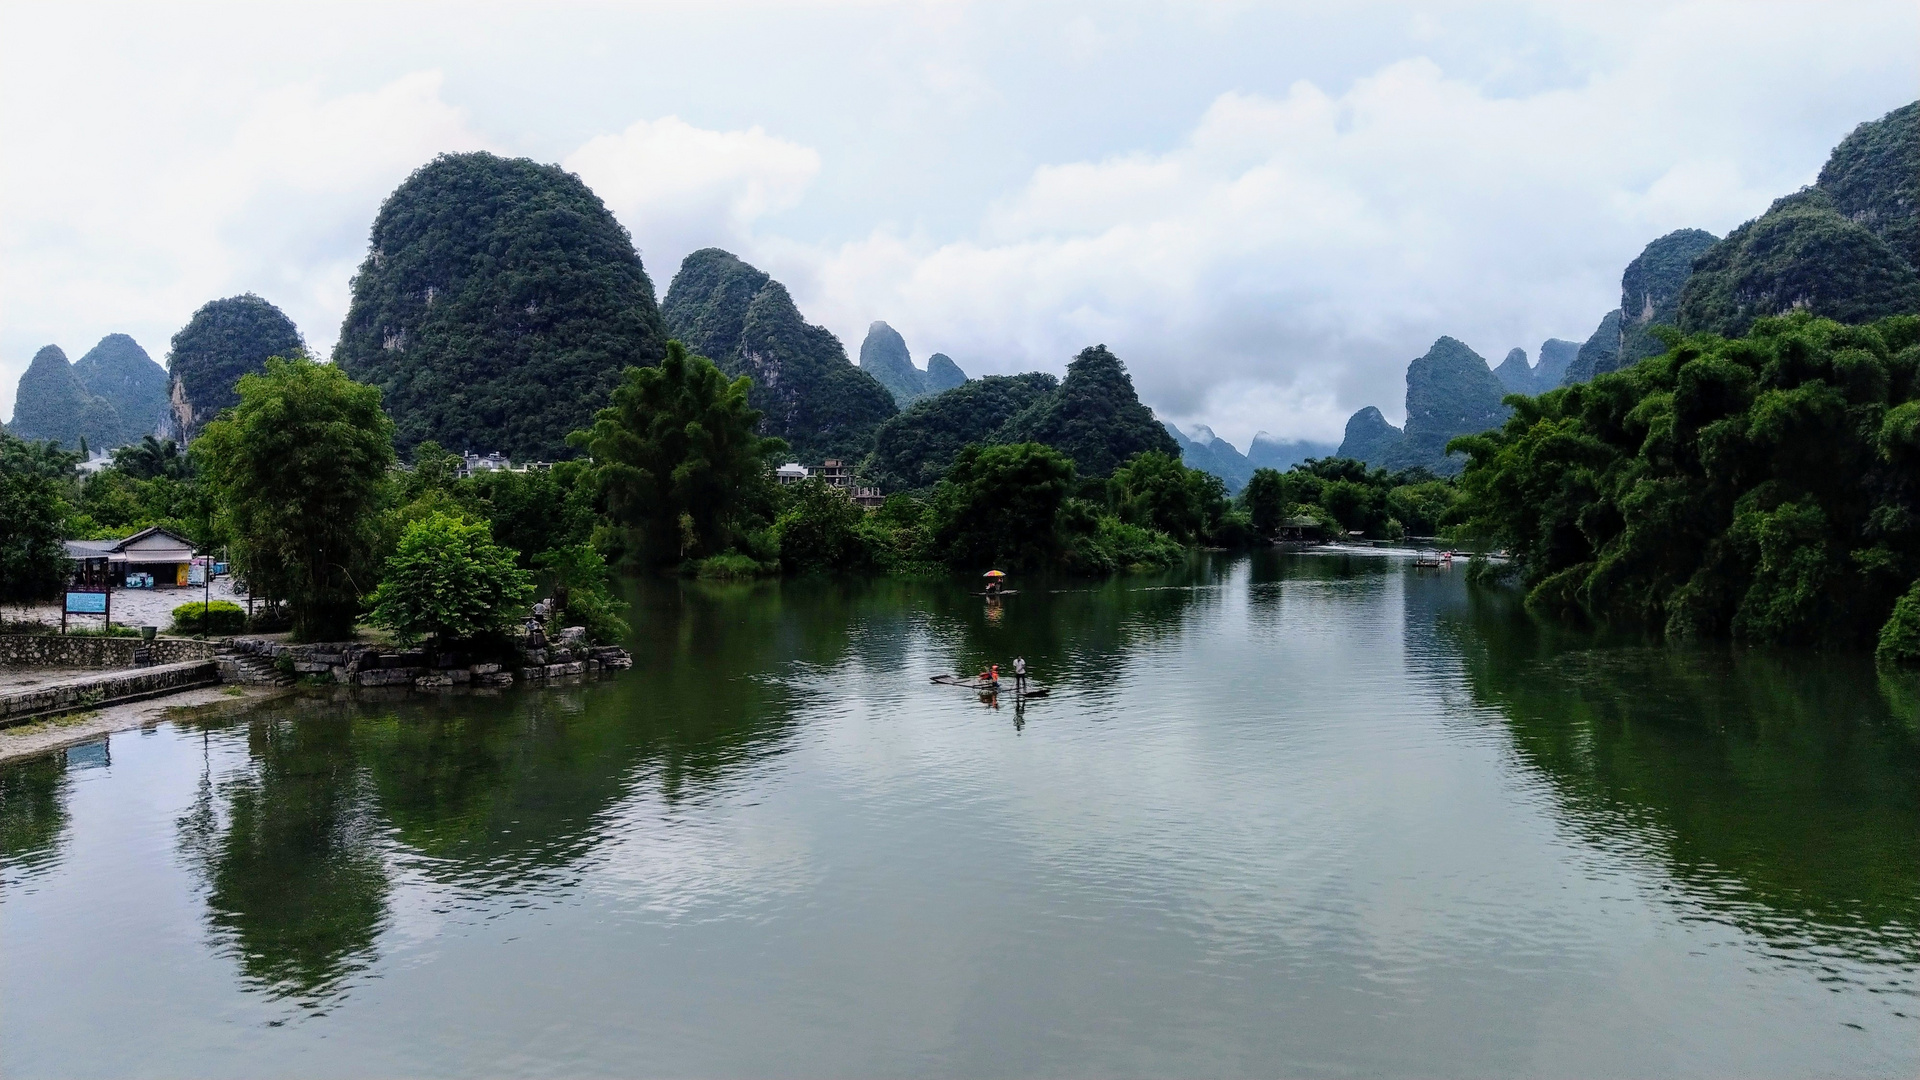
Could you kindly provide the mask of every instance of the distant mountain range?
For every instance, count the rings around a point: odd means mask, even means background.
[[[18,383],[10,434],[32,441],[55,440],[68,449],[77,449],[83,440],[90,451],[99,452],[138,442],[142,437],[159,431],[167,403],[168,374],[128,334],[109,334],[72,365],[56,344],[40,348]]]
[[[1509,412],[1499,399],[1505,393],[1537,394],[1619,371],[1665,351],[1661,330],[1743,335],[1757,318],[1800,310],[1852,324],[1920,311],[1920,109],[1917,101],[1860,126],[1835,148],[1815,185],[1776,201],[1764,215],[1719,238],[1699,229],[1679,229],[1650,242],[1622,273],[1620,306],[1606,313],[1583,345],[1551,338],[1540,346],[1540,363],[1529,366],[1524,349],[1512,349],[1496,369],[1457,340],[1445,336],[1407,368],[1407,429],[1395,428],[1371,405],[1350,417],[1338,455],[1393,469],[1420,466],[1442,475],[1458,472],[1465,462],[1443,452],[1448,439],[1499,425]]]

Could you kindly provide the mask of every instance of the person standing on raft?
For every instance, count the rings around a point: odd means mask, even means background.
[[[1015,682],[1016,692],[1024,694],[1026,687],[1026,663],[1023,657],[1017,657],[1013,660],[1012,667]]]

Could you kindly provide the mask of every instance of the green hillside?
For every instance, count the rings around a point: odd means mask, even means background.
[[[122,422],[109,401],[88,392],[60,347],[49,345],[39,349],[19,380],[9,432],[17,438],[31,442],[54,441],[69,450],[76,450],[84,439],[92,451],[109,448],[96,444],[103,432],[118,432]]]
[[[167,411],[168,373],[129,335],[115,332],[104,337],[74,364],[74,373],[89,392],[110,402],[118,416],[117,430],[89,437],[89,445],[103,449],[138,443],[144,436],[158,432]]]
[[[235,385],[243,374],[265,371],[265,361],[272,356],[288,357],[305,351],[304,341],[291,320],[273,304],[251,293],[209,302],[201,307],[172,339],[168,358],[170,414],[165,418],[170,435],[183,442],[197,436],[204,425],[221,411],[239,403]]]
[[[873,451],[862,472],[889,493],[930,488],[944,475],[964,445],[988,443],[998,429],[1019,411],[1052,394],[1058,387],[1058,379],[1042,372],[1009,376],[986,376],[918,401],[877,427]]]
[[[1055,391],[1021,410],[996,432],[993,442],[1007,444],[1038,442],[1058,449],[1070,456],[1082,477],[1105,477],[1126,460],[1143,451],[1156,451],[1177,459],[1180,453],[1177,443],[1155,419],[1151,410],[1139,401],[1130,378],[1120,360],[1102,344],[1086,348],[1069,363],[1067,377]]]
[[[696,354],[707,356],[727,375],[752,377],[751,406],[763,414],[761,434],[786,439],[796,460],[814,463],[828,458],[859,459],[871,451],[876,428],[899,411],[890,392],[869,373],[851,365],[839,340],[824,328],[806,323],[783,285],[726,251],[709,247],[686,257],[670,288],[662,310],[669,332]]]
[[[568,456],[567,434],[588,426],[627,366],[653,365],[664,355],[664,335],[653,287],[627,232],[581,179],[555,166],[481,153],[442,155],[410,176],[384,201],[372,226],[368,255],[353,278],[353,296],[332,358],[354,379],[380,387],[401,449],[429,439],[455,450],[503,451],[517,458],[553,459]]]

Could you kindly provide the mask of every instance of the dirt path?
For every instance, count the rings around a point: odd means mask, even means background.
[[[20,758],[31,757],[98,737],[102,734],[148,726],[171,718],[169,713],[175,709],[218,712],[245,707],[262,700],[288,693],[287,689],[268,687],[213,686],[186,690],[169,696],[35,721],[0,730],[0,763]]]

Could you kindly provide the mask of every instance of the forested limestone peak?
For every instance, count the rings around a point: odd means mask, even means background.
[[[1335,453],[1337,457],[1361,461],[1376,467],[1385,467],[1391,458],[1398,453],[1404,438],[1403,430],[1391,425],[1376,406],[1366,406],[1354,413],[1346,423],[1343,439]]]
[[[94,449],[88,433],[117,428],[118,419],[110,404],[85,389],[63,351],[56,345],[48,345],[38,350],[18,383],[12,420],[8,427],[10,434],[27,441],[55,441],[68,450],[77,449],[83,439],[88,439],[90,449]]]
[[[1447,441],[1458,435],[1482,432],[1503,423],[1510,411],[1502,402],[1506,392],[1483,358],[1457,339],[1443,336],[1421,357],[1410,363],[1407,374],[1405,449],[1396,467],[1424,466],[1443,476],[1460,470],[1465,458],[1449,458],[1444,449]]]
[[[926,373],[915,367],[904,338],[885,321],[875,321],[870,326],[859,352],[859,367],[870,374],[890,392],[899,406],[903,408],[928,392]]]
[[[1879,120],[1863,123],[1837,145],[1819,176],[1816,186],[1829,195],[1837,212],[1878,236],[1911,266],[1920,269],[1920,100],[1892,111]]]
[[[1151,410],[1139,401],[1130,378],[1120,360],[1102,344],[1083,349],[1069,365],[1067,376],[1056,391],[1011,418],[993,440],[1000,443],[1039,442],[1058,448],[1074,460],[1081,476],[1104,477],[1137,453],[1151,450],[1178,458],[1179,446],[1155,419]]]
[[[1620,339],[1614,369],[1629,367],[1642,359],[1665,352],[1665,345],[1652,328],[1656,326],[1672,326],[1676,323],[1681,292],[1692,274],[1696,260],[1719,240],[1710,233],[1697,229],[1681,229],[1654,240],[1625,269],[1622,280]]]
[[[934,353],[929,358],[926,373],[926,380],[928,391],[936,394],[958,386],[969,380],[966,374],[950,357],[943,353]]]
[[[170,411],[165,418],[167,434],[182,443],[198,435],[201,428],[222,410],[239,403],[235,386],[242,375],[265,370],[265,361],[272,356],[290,357],[304,352],[304,342],[292,321],[276,306],[252,293],[207,302],[172,339],[168,358]]]
[[[1494,369],[1494,374],[1508,391],[1518,393],[1533,393],[1534,373],[1524,349],[1516,347],[1511,350],[1500,365]]]
[[[353,280],[353,297],[333,357],[351,377],[380,387],[402,449],[430,439],[450,448],[506,452],[514,457],[550,459],[568,456],[567,435],[588,425],[627,366],[655,364],[664,354],[664,335],[654,289],[627,232],[580,178],[556,166],[480,153],[444,154],[411,174],[383,203],[371,229],[369,251]]]
[[[754,379],[749,402],[764,414],[760,434],[786,439],[796,460],[812,462],[831,457],[858,459],[872,450],[875,429],[898,411],[891,393],[869,373],[851,364],[839,340],[827,329],[806,323],[783,284],[721,249],[703,249],[686,257],[670,288],[662,311],[670,334],[732,376],[747,375]]]
[[[1538,355],[1539,359],[1534,368],[1534,393],[1541,393],[1559,386],[1576,357],[1581,347],[1580,343],[1555,338],[1546,340],[1541,344]]]
[[[942,477],[965,445],[991,443],[996,432],[1015,414],[1054,393],[1059,385],[1054,376],[1040,372],[1009,376],[985,376],[919,400],[876,429],[873,452],[862,471],[889,493],[930,488]]]
[[[1597,375],[1618,370],[1621,332],[1621,310],[1616,308],[1605,315],[1587,341],[1578,348],[1576,355],[1563,374],[1560,385],[1572,385],[1589,381]]]
[[[1736,337],[1745,333],[1758,317],[1801,311],[1855,325],[1897,314],[1920,312],[1920,275],[1878,234],[1838,213],[1828,193],[1814,187],[1777,200],[1764,215],[1740,227],[1699,258],[1679,302],[1679,328]]]
[[[112,405],[119,418],[118,430],[89,436],[89,446],[106,449],[139,442],[142,437],[159,432],[167,407],[167,373],[129,334],[113,333],[105,336],[74,364],[74,372],[89,392],[103,398]]]

